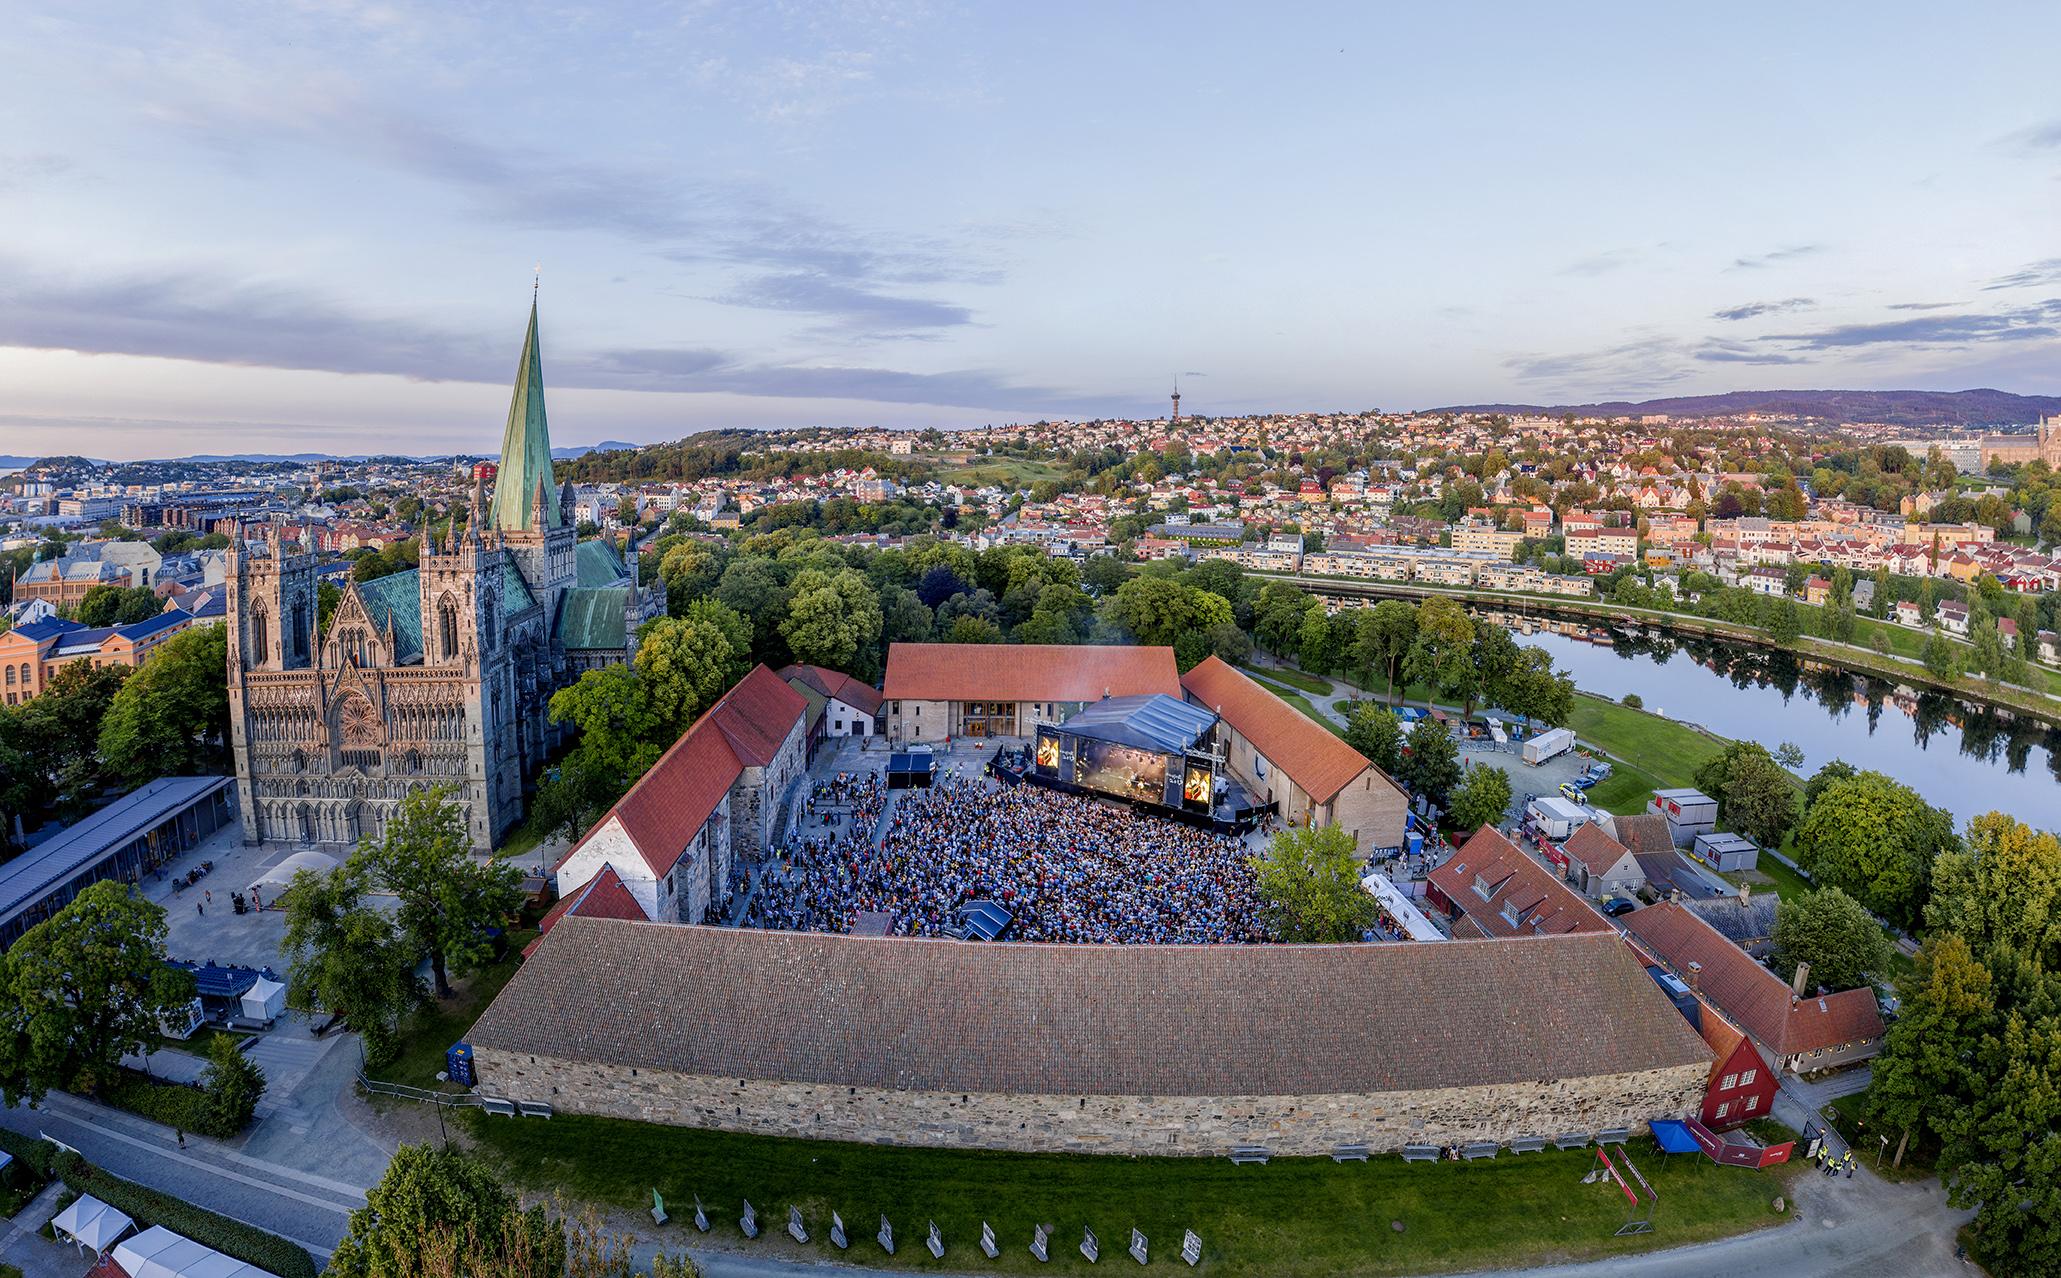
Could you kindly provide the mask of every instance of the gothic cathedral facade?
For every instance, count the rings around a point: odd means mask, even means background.
[[[244,841],[293,843],[340,851],[380,832],[409,790],[443,785],[463,810],[474,849],[487,852],[523,815],[525,788],[562,733],[548,718],[548,699],[584,670],[630,659],[640,624],[659,612],[660,591],[638,588],[634,547],[625,562],[607,541],[577,542],[570,485],[554,487],[534,302],[490,500],[476,479],[465,531],[422,546],[418,568],[365,582],[347,582],[326,627],[317,627],[320,562],[275,527],[259,538],[243,532],[232,539],[228,575],[231,732]]]

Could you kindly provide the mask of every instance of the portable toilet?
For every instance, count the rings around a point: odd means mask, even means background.
[[[460,1041],[446,1050],[446,1072],[451,1081],[467,1088],[477,1085],[473,1057],[473,1050],[468,1043]]]

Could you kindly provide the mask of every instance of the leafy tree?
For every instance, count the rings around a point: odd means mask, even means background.
[[[1779,848],[1796,821],[1796,798],[1791,778],[1762,745],[1752,742],[1732,742],[1693,775],[1697,788],[1717,801],[1721,818],[1731,827],[1768,849]]]
[[[931,609],[923,604],[915,592],[905,587],[888,587],[879,594],[882,613],[882,638],[885,643],[918,642],[929,639],[933,631],[934,617]],[[1068,639],[1055,642],[1073,642]],[[1034,642],[1028,638],[1021,642]]]
[[[202,625],[182,631],[162,644],[120,687],[101,722],[97,740],[104,767],[112,779],[137,786],[163,775],[189,775],[217,770],[226,759],[229,724],[226,629],[220,625]]]
[[[650,709],[661,750],[681,735],[743,674],[749,640],[740,646],[736,629],[727,633],[720,623],[705,617],[656,618],[643,627],[633,665]],[[742,622],[736,613],[723,609],[729,616]]]
[[[11,1105],[23,1098],[39,1100],[51,1087],[96,1090],[116,1077],[120,1059],[155,1042],[161,1017],[188,1002],[194,993],[191,976],[166,965],[164,910],[123,884],[109,880],[91,884],[55,914],[28,930],[0,959],[0,988],[7,998],[0,1010],[0,1092]]]
[[[380,840],[364,839],[350,862],[399,899],[398,925],[418,950],[428,952],[437,995],[450,996],[449,972],[468,973],[492,956],[491,929],[502,927],[520,906],[520,870],[504,863],[479,864],[472,858],[462,810],[449,800],[446,787],[410,790],[388,821]]]
[[[1927,672],[1938,679],[1949,682],[1959,677],[1962,671],[1962,661],[1959,647],[1941,631],[1933,630],[1928,636],[1921,651],[1921,660]]]
[[[281,948],[288,962],[288,1001],[295,1009],[312,1014],[326,1011],[340,1014],[362,1036],[367,1063],[375,1066],[390,1062],[398,1052],[397,1028],[406,1014],[421,1000],[422,992],[414,974],[417,958],[389,916],[363,902],[370,885],[365,865],[348,863],[323,874],[300,870],[277,902],[285,916],[286,926]]]
[[[1785,648],[1793,648],[1803,633],[1801,612],[1795,600],[1786,598],[1766,600],[1762,625],[1776,645]]]
[[[998,644],[1003,642],[1003,636],[996,623],[984,617],[975,615],[960,615],[954,619],[945,636],[945,642],[964,644]]]
[[[1287,828],[1274,835],[1268,856],[1251,858],[1257,892],[1266,903],[1267,918],[1275,937],[1290,943],[1334,943],[1358,940],[1376,917],[1375,901],[1359,884],[1360,863],[1352,836],[1339,826]]]
[[[1800,866],[1820,883],[1841,887],[1876,913],[1904,927],[1916,922],[1925,900],[1935,858],[1955,845],[1950,814],[1928,807],[1914,791],[1877,772],[1862,772],[1824,787],[1797,829],[1796,849]]]
[[[1402,600],[1384,600],[1370,609],[1362,610],[1357,618],[1352,657],[1355,668],[1370,672],[1380,670],[1385,676],[1391,703],[1396,699],[1396,676],[1398,667],[1415,643],[1418,611]]]
[[[1399,718],[1389,709],[1372,702],[1362,702],[1355,705],[1349,717],[1345,733],[1345,741],[1386,773],[1394,775],[1399,771],[1402,761],[1403,730]]]
[[[1333,646],[1333,634],[1329,616],[1321,602],[1313,600],[1304,615],[1298,642],[1298,659],[1303,668],[1315,674],[1326,675],[1332,670],[1337,655]]]
[[[1792,771],[1802,766],[1805,761],[1805,754],[1799,745],[1786,741],[1779,744],[1772,754],[1773,759],[1784,768]]]
[[[851,673],[861,668],[860,657],[871,660],[882,632],[883,620],[878,595],[861,572],[847,569],[832,574],[813,569],[797,575],[793,584],[793,597],[781,633],[798,660]]]
[[[326,1272],[327,1278],[449,1278],[450,1273],[555,1278],[565,1272],[566,1245],[563,1227],[540,1206],[523,1207],[490,1169],[467,1153],[421,1145],[403,1145],[397,1150],[378,1183],[366,1192],[366,1206],[351,1213],[345,1236],[337,1246]],[[434,1263],[446,1249],[433,1241],[459,1245],[455,1268]]]
[[[549,715],[555,723],[571,723],[579,729],[579,743],[567,762],[568,769],[576,769],[587,782],[600,787],[610,803],[653,765],[663,751],[660,740],[667,721],[657,713],[642,679],[631,665],[612,665],[584,672],[574,684],[555,693],[549,703]]]
[[[1146,645],[1173,646],[1183,634],[1206,632],[1211,626],[1236,622],[1230,603],[1219,595],[1190,587],[1164,577],[1141,575],[1126,581],[1101,608],[1105,618]]]
[[[1837,887],[1827,887],[1803,893],[1780,903],[1774,930],[1774,966],[1786,980],[1800,963],[1809,963],[1810,980],[1837,991],[1866,985],[1869,974],[1884,971],[1890,959],[1890,943],[1864,907]]]
[[[1638,693],[1627,693],[1621,700],[1621,704],[1630,709],[1639,710],[1643,709],[1643,699]]]
[[[207,1053],[208,1063],[201,1080],[209,1134],[227,1138],[237,1134],[250,1124],[266,1087],[264,1070],[240,1051],[238,1040],[228,1035],[216,1035],[210,1041]]]
[[[42,776],[53,779],[59,797],[81,805],[101,786],[102,769],[97,744],[103,721],[122,683],[133,673],[124,666],[97,666],[85,661],[73,661],[61,666],[40,694],[19,709],[19,744],[40,766]]]
[[[1512,798],[1512,790],[1507,774],[1492,764],[1478,763],[1466,769],[1464,779],[1452,797],[1450,820],[1455,828],[1469,831],[1500,824],[1507,811]]]
[[[1480,673],[1474,663],[1475,626],[1458,603],[1439,595],[1425,600],[1418,609],[1415,640],[1403,664],[1407,680],[1425,684],[1446,700],[1465,700],[1470,706],[1480,690]]]
[[[780,626],[788,607],[789,593],[780,570],[772,560],[758,557],[744,557],[731,562],[722,572],[715,594],[719,602],[746,618],[751,624],[756,660],[775,667],[785,664],[786,651]]]
[[[1299,647],[1303,623],[1312,597],[1297,587],[1281,582],[1270,582],[1263,587],[1254,605],[1253,623],[1255,638],[1260,645],[1277,656],[1292,656]]]
[[[93,627],[126,625],[150,619],[164,610],[164,603],[148,587],[126,587],[103,583],[90,588],[77,604],[75,617],[82,624]]]
[[[1573,714],[1575,686],[1570,674],[1553,670],[1551,654],[1540,648],[1525,646],[1517,649],[1514,661],[1497,676],[1485,694],[1509,712],[1548,723],[1564,724]]]
[[[1453,789],[1460,782],[1462,769],[1457,746],[1448,730],[1441,724],[1426,717],[1412,727],[1406,738],[1405,747],[1407,752],[1397,777],[1416,794],[1441,809],[1446,808]]]
[[[1927,927],[1960,935],[1980,953],[2018,956],[2049,973],[2061,973],[2061,841],[2054,833],[2036,830],[2002,813],[1992,812],[1971,819],[1961,844],[1943,849],[1934,864],[1931,896],[1925,915]]]
[[[1836,782],[1856,776],[1859,770],[1843,760],[1835,758],[1829,761],[1806,781],[1803,804],[1806,814],[1826,789]]]

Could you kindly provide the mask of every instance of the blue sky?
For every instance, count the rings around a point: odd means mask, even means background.
[[[238,450],[492,449],[516,357],[534,264],[541,263],[546,374],[557,443],[663,439],[721,425],[936,425],[1159,411],[1176,374],[1193,411],[1414,407],[1493,400],[1560,402],[1773,387],[2061,388],[2061,5],[1425,6],[845,3],[505,6],[268,0],[264,3],[31,5],[0,29],[0,453],[80,452],[116,457]]]

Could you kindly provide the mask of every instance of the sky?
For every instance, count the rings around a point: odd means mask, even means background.
[[[1490,401],[1561,403],[1768,388],[2061,389],[2061,4],[1561,5],[956,4],[897,0],[593,5],[324,0],[30,3],[0,30],[0,454],[156,457],[205,452],[491,452],[497,445],[533,284],[537,284],[554,443],[667,440],[714,427],[954,425],[1163,412],[1175,381],[1187,412],[1395,409]]]

